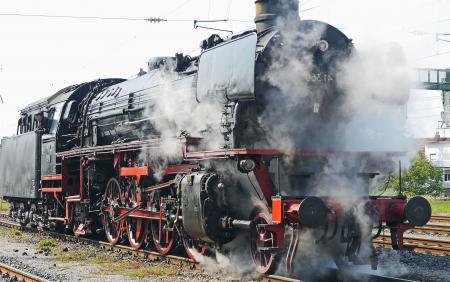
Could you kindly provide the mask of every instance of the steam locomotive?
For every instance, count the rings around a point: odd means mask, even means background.
[[[323,22],[299,20],[298,1],[256,0],[256,28],[224,39],[214,34],[201,43],[201,55],[194,57],[179,55],[150,59],[147,72],[133,79],[101,79],[67,87],[47,98],[29,105],[20,112],[16,135],[2,139],[0,150],[0,193],[10,204],[10,217],[24,225],[73,233],[78,236],[104,233],[111,245],[126,241],[133,248],[154,248],[163,255],[181,247],[193,260],[210,248],[220,248],[244,234],[255,269],[262,273],[274,272],[283,257],[286,270],[291,271],[299,240],[306,231],[312,234],[316,243],[337,257],[345,256],[353,263],[368,262],[375,268],[377,261],[371,241],[385,227],[390,228],[393,248],[403,248],[403,231],[427,223],[431,215],[430,205],[424,198],[378,197],[369,196],[369,183],[386,165],[391,166],[395,155],[378,152],[350,152],[341,150],[340,125],[346,119],[342,106],[347,93],[338,87],[336,76],[340,64],[352,55],[352,41],[334,27]],[[335,192],[343,186],[350,189],[343,195]],[[368,244],[368,251],[362,255],[363,244]],[[356,199],[348,205],[348,196]]]

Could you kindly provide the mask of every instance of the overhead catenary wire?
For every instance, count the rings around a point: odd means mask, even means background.
[[[450,36],[450,33],[438,33],[434,34],[436,35],[436,41],[440,41],[450,43],[450,40],[448,39],[443,38],[443,37],[447,37]]]
[[[428,56],[418,58],[415,60],[421,60],[435,57],[443,55],[450,54],[450,51],[445,51],[447,52],[442,52],[438,53]]]
[[[165,18],[179,10],[188,4],[188,3],[192,1],[193,0],[187,0],[185,1],[175,8],[171,10],[167,13],[164,15],[164,19]]]
[[[304,9],[299,11],[300,13],[315,9],[320,7],[320,5],[317,5],[312,7],[306,8]]]
[[[87,20],[106,20],[129,21],[145,21],[153,23],[166,22],[192,22],[196,19],[176,19],[155,17],[143,18],[121,17],[113,17],[91,16],[65,15],[38,14],[9,13],[0,13],[0,17],[30,17],[43,18],[64,19]],[[219,21],[238,22],[254,22],[249,20],[229,19],[224,20]]]
[[[0,13],[0,16],[22,17],[31,17],[52,18],[56,18],[77,19],[84,19],[105,20],[112,20],[133,21],[147,21],[150,19],[154,19],[152,18],[147,19],[145,18],[140,18],[118,17],[111,17],[89,16],[85,16],[65,15],[61,15],[39,14],[32,14],[12,13]]]

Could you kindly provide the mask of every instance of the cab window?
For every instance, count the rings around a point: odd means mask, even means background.
[[[65,120],[72,120],[74,117],[76,109],[76,102],[75,100],[71,100],[73,101],[68,102],[65,108],[64,113],[62,119]]]
[[[61,114],[62,108],[64,103],[59,103],[55,105],[49,110],[49,134],[55,134],[58,128],[58,126]]]

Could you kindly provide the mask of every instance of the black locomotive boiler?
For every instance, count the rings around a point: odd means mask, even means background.
[[[274,272],[282,257],[287,270],[291,270],[299,239],[303,231],[311,231],[325,251],[328,247],[333,257],[347,256],[350,261],[360,263],[366,255],[374,268],[377,262],[372,245],[372,228],[390,228],[393,248],[402,248],[404,230],[427,223],[431,214],[430,205],[424,198],[416,197],[407,201],[405,197],[369,197],[368,184],[395,155],[379,152],[358,152],[342,151],[340,126],[346,119],[342,106],[347,93],[337,86],[336,75],[340,65],[351,55],[353,48],[351,40],[339,30],[323,22],[299,20],[298,1],[256,0],[256,28],[227,38],[212,35],[201,43],[201,54],[195,58],[178,54],[173,57],[160,57],[150,60],[148,72],[133,79],[103,79],[68,87],[45,99],[34,103],[22,110],[18,124],[17,135],[3,139],[0,151],[0,193],[11,203],[10,216],[21,223],[47,229],[70,231],[79,236],[93,233],[104,234],[112,245],[126,238],[132,248],[153,247],[162,254],[167,254],[182,245],[189,258],[204,254],[208,248],[219,248],[234,240],[240,234],[245,234],[255,268],[262,273]],[[338,183],[331,181],[324,185],[321,178],[345,179],[354,199],[350,207],[346,197],[336,193]],[[369,244],[369,254],[359,254],[362,244]],[[344,165],[333,171],[333,164],[337,162]]]

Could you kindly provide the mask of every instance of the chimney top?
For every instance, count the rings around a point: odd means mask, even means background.
[[[256,0],[255,3],[256,12],[255,21],[257,32],[259,33],[270,28],[275,26],[279,20],[282,21],[284,20],[299,19],[299,0]]]

